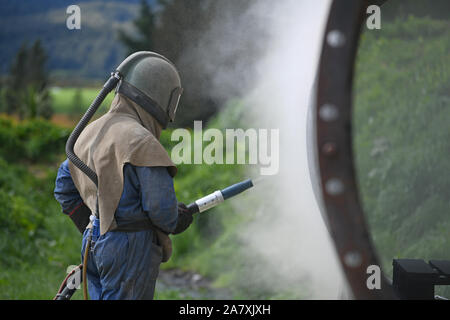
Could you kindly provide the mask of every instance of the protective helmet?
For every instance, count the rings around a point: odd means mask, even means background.
[[[116,91],[128,97],[152,115],[161,124],[163,128],[166,128],[169,121],[174,121],[175,116],[180,98],[183,91],[179,74],[174,65],[166,58],[161,55],[148,51],[141,51],[132,54],[123,61],[116,70],[122,78],[118,85]]]

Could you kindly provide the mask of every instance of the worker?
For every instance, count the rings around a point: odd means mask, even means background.
[[[83,260],[89,233],[92,232],[87,264],[88,291],[91,299],[99,300],[116,299],[153,299],[156,281],[161,263],[169,259],[171,252],[170,234],[178,234],[186,230],[193,220],[185,205],[177,201],[174,189],[173,178],[176,173],[176,167],[159,141],[161,131],[167,127],[168,123],[174,120],[182,90],[179,74],[173,64],[163,56],[150,52],[138,52],[127,58],[120,82],[117,86],[114,99],[108,112],[85,128],[75,144],[75,154],[98,175],[98,187],[80,170],[67,159],[62,163],[58,171],[54,193],[64,212],[72,219],[83,234],[81,254]],[[98,216],[90,215],[90,221],[85,221],[91,212],[98,212]]]

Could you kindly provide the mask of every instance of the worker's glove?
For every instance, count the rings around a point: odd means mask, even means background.
[[[183,203],[178,203],[178,218],[177,225],[174,231],[173,230],[173,234],[178,234],[184,231],[190,226],[193,221],[193,216],[189,212],[187,206]]]

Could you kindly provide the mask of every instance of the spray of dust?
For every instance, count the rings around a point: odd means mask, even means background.
[[[256,197],[243,207],[242,200],[233,202],[237,210],[255,212],[255,218],[241,230],[240,234],[249,256],[249,264],[253,264],[250,257],[257,256],[258,263],[253,262],[255,267],[254,280],[281,291],[294,291],[305,290],[299,294],[306,298],[334,299],[342,297],[346,287],[331,242],[313,193],[307,159],[306,132],[307,111],[317,67],[323,33],[330,3],[329,0],[314,1],[306,0],[285,0],[281,1],[258,1],[241,13],[238,8],[233,12],[228,12],[232,19],[224,19],[223,13],[198,47],[211,54],[202,59],[201,69],[215,74],[210,90],[216,90],[219,97],[237,93],[241,87],[247,89],[240,93],[246,107],[246,117],[255,128],[279,129],[280,140],[279,173],[274,176],[268,176],[251,193]],[[225,63],[239,46],[261,35],[265,36],[258,39],[263,53],[253,65],[254,71],[250,90],[240,80],[245,72],[245,66],[229,69]],[[193,60],[199,58],[199,52],[195,51],[186,56]],[[250,30],[256,30],[255,26],[262,28],[262,33],[254,36]]]
[[[306,132],[307,109],[310,103],[311,91],[315,77],[325,23],[330,1],[280,1],[273,12],[274,16],[272,27],[272,43],[265,57],[259,64],[261,78],[248,100],[250,105],[258,106],[254,113],[264,125],[280,129],[280,171],[278,176],[274,177],[272,182],[275,186],[271,194],[279,209],[271,213],[272,218],[264,221],[270,222],[270,236],[267,235],[267,225],[256,223],[252,225],[252,232],[248,233],[247,241],[253,250],[259,250],[273,270],[277,270],[277,278],[283,277],[286,284],[304,281],[309,287],[308,298],[338,298],[342,290],[342,275],[337,262],[334,251],[312,191],[307,159]],[[263,199],[264,188],[260,192]]]

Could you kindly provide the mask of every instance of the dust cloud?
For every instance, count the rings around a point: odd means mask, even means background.
[[[316,1],[284,0],[280,1],[257,1],[242,12],[235,1],[234,11],[222,13],[197,47],[187,52],[186,59],[201,61],[198,67],[199,71],[215,75],[209,89],[224,97],[234,94],[240,96],[245,106],[245,118],[249,128],[279,129],[280,170],[276,175],[264,177],[262,183],[255,185],[250,201],[231,201],[236,210],[254,213],[254,218],[239,232],[242,242],[250,256],[258,256],[259,265],[256,272],[261,274],[256,279],[282,291],[294,291],[308,299],[336,299],[345,297],[346,285],[332,244],[314,195],[310,176],[306,138],[307,113],[319,59],[323,33],[330,4],[329,0]],[[227,67],[231,57],[239,60],[239,54],[250,54],[241,48],[250,42],[260,50],[253,60],[248,56],[243,57],[243,61],[252,61],[250,65],[233,64],[231,68]],[[255,174],[249,171],[249,176]]]

